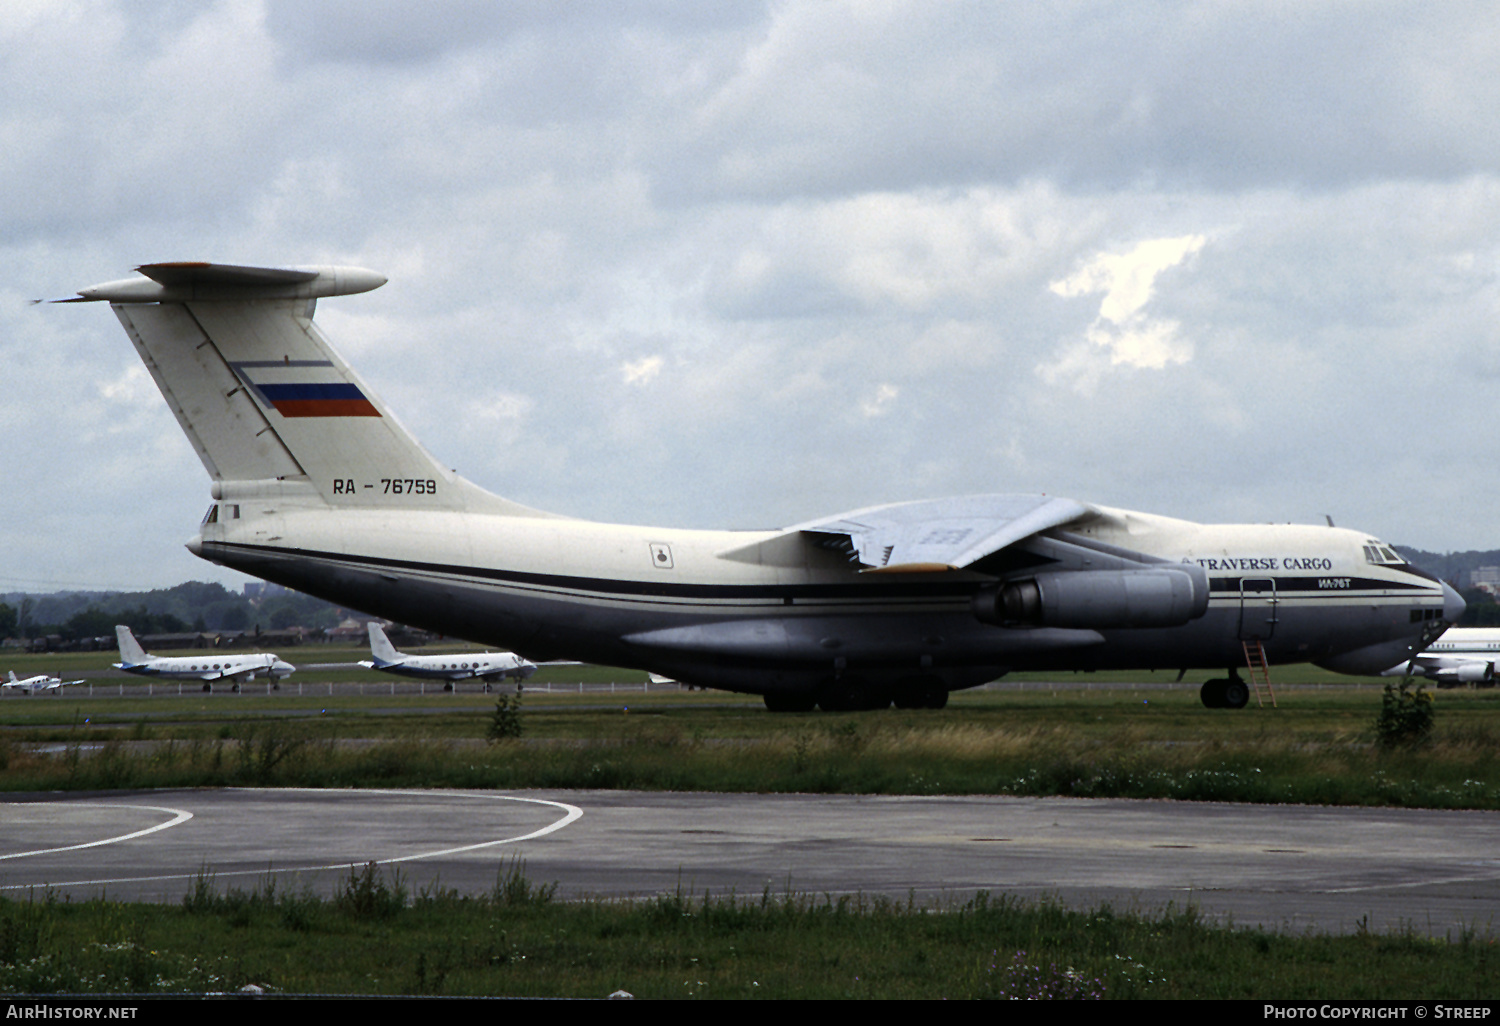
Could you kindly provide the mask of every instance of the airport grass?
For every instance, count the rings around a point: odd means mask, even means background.
[[[1101,906],[1085,911],[988,895],[931,906],[878,898],[766,892],[755,896],[674,893],[634,902],[554,900],[552,887],[532,883],[515,861],[502,865],[491,893],[467,897],[434,885],[414,889],[401,876],[356,868],[330,898],[279,886],[270,878],[253,891],[218,890],[211,875],[201,875],[178,906],[99,900],[72,902],[47,893],[0,901],[0,994],[226,993],[253,986],[268,994],[479,995],[601,998],[621,990],[639,998],[1062,998],[1409,999],[1488,1000],[1500,984],[1500,954],[1488,930],[1462,930],[1457,936],[1427,937],[1414,927],[1388,934],[1314,935],[1225,927],[1205,921],[1190,907],[1147,913]]]
[[[774,714],[729,695],[635,695],[609,704],[592,695],[565,700],[524,696],[520,718],[522,737],[484,743],[495,696],[438,696],[463,707],[429,714],[420,704],[379,714],[352,701],[339,711],[293,716],[294,697],[230,719],[169,711],[177,699],[159,698],[155,717],[104,723],[96,702],[93,715],[45,727],[12,722],[0,735],[0,790],[21,791],[224,786],[606,789],[891,794],[1000,794],[1479,809],[1500,809],[1500,691],[1440,692],[1434,733],[1419,745],[1389,748],[1375,742],[1381,690],[1371,687],[1284,691],[1279,709],[1205,710],[1191,689],[1134,690],[1130,688],[995,690],[958,695],[945,711],[886,711],[851,714]],[[3,711],[52,706],[52,699],[5,701]],[[248,708],[265,697],[225,696],[225,707]]]

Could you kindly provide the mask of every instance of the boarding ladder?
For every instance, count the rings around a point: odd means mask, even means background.
[[[1251,684],[1255,690],[1258,706],[1263,708],[1265,704],[1262,697],[1263,686],[1272,706],[1277,707],[1276,698],[1270,680],[1268,663],[1263,645],[1260,640],[1249,640],[1242,643]]]

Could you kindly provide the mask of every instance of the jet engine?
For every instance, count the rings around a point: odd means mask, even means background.
[[[1494,683],[1494,662],[1480,663],[1468,662],[1456,667],[1452,672],[1451,677],[1460,683],[1483,684]]]
[[[1119,628],[1159,628],[1179,626],[1204,615],[1208,607],[1209,587],[1206,571],[1196,564],[1174,564],[1137,570],[1069,571],[1038,574],[1030,578],[981,589],[973,598],[972,611],[981,622],[1002,626],[1039,626],[1101,630]]]

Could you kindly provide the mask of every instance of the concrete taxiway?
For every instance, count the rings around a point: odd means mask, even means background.
[[[353,865],[374,862],[396,869],[414,888],[434,883],[472,893],[488,890],[511,857],[523,858],[530,880],[558,884],[559,898],[644,896],[679,888],[696,893],[878,894],[932,904],[986,890],[1034,899],[1052,897],[1082,909],[1108,900],[1116,909],[1195,905],[1206,915],[1237,924],[1337,932],[1406,929],[1437,936],[1500,929],[1500,813],[1049,798],[770,795],[592,791],[525,792],[245,790],[10,796],[0,806],[0,894],[15,897],[49,888],[68,895],[176,902],[207,869],[220,887],[251,889],[274,872],[278,886],[330,891]]]

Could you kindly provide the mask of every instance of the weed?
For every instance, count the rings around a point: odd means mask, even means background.
[[[448,968],[440,963],[429,972],[426,951],[419,951],[415,968],[413,981],[406,989],[406,993],[412,995],[436,995],[441,993],[448,973]]]
[[[267,725],[259,731],[248,729],[238,743],[241,773],[257,783],[270,782],[277,767],[301,749],[305,743],[304,739],[289,735],[275,725]]]
[[[999,966],[998,951],[992,953],[992,960],[988,972],[992,997],[1003,1000],[1103,1000],[1106,984],[1098,978],[1091,979],[1071,966],[1060,968],[1053,962],[1045,968],[1028,964],[1026,951],[1017,951],[1008,965]]]
[[[494,744],[507,740],[521,737],[523,732],[520,695],[519,691],[511,694],[500,694],[485,735],[488,742]]]
[[[215,886],[215,876],[207,866],[203,866],[196,872],[189,890],[184,896],[182,902],[184,910],[190,914],[199,915],[211,914],[219,910],[219,896]]]
[[[525,863],[518,856],[514,856],[497,871],[497,880],[491,895],[491,901],[497,906],[517,907],[522,906],[541,906],[549,904],[554,898],[557,883],[533,886],[525,874]]]
[[[792,743],[793,749],[793,772],[800,774],[808,768],[809,762],[808,758],[810,739],[806,732],[799,731],[794,735]]]
[[[351,867],[342,889],[334,901],[336,909],[350,918],[357,920],[387,920],[393,918],[405,908],[407,901],[406,887],[399,870],[394,870],[389,884],[380,872],[377,863],[372,861],[361,867]]]
[[[1434,724],[1433,695],[1423,686],[1419,685],[1415,691],[1411,690],[1412,678],[1404,677],[1398,688],[1388,683],[1384,689],[1381,709],[1375,723],[1375,733],[1380,745],[1387,749],[1416,746],[1426,741],[1432,732]]]

